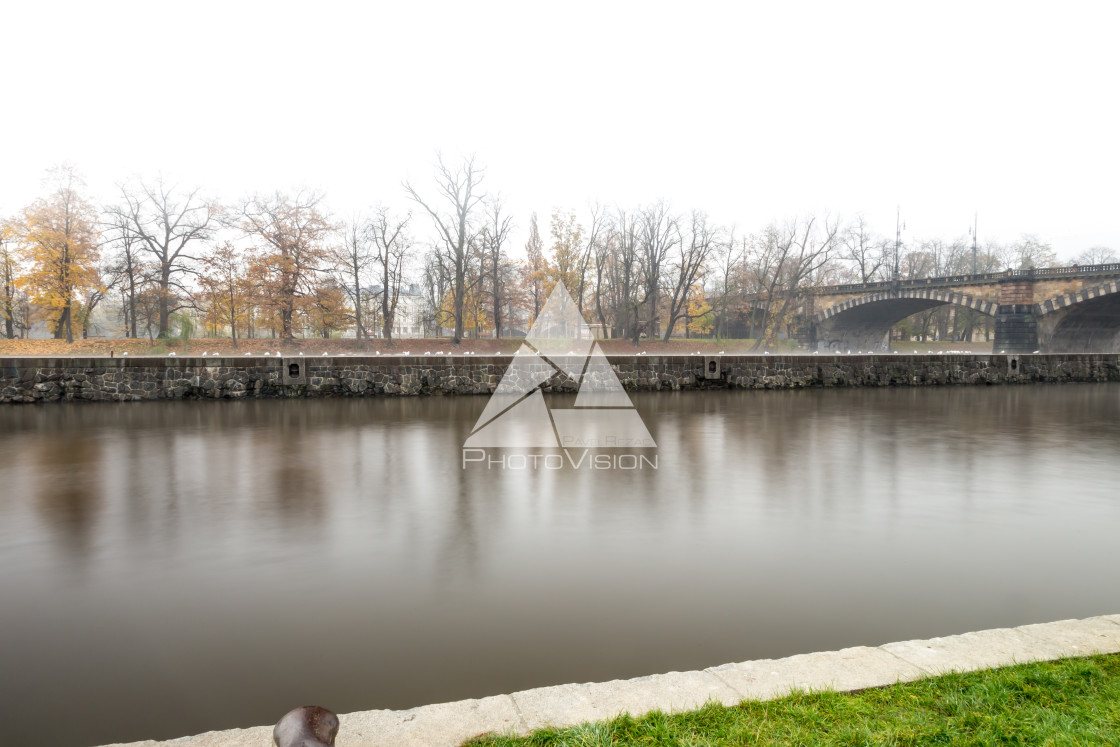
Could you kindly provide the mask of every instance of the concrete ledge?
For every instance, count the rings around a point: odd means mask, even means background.
[[[336,740],[336,747],[346,747],[350,745],[417,745],[458,744],[467,739],[488,732],[522,732],[525,727],[512,698],[506,694],[486,698],[425,706],[403,711],[375,710],[341,715],[339,736]],[[268,744],[272,744],[270,731]]]
[[[880,648],[856,647],[836,651],[799,655],[777,660],[761,660],[720,666],[708,670],[735,688],[744,699],[757,700],[770,699],[784,695],[795,689],[848,691],[888,685],[928,676],[929,672]]]
[[[741,694],[710,672],[705,671],[671,672],[671,673],[599,683],[572,684],[541,688],[515,693],[511,696],[522,714],[526,732],[550,725],[567,725],[612,718],[623,713],[642,713],[657,709],[667,712],[681,712],[699,708],[711,699],[726,705],[736,705],[742,698]]]
[[[975,632],[926,640],[898,642],[876,647],[863,647],[722,665],[701,671],[675,672],[612,682],[558,685],[485,698],[425,706],[403,711],[373,710],[341,715],[337,747],[360,747],[452,745],[486,732],[523,734],[544,726],[565,726],[611,718],[625,712],[637,715],[653,710],[676,712],[691,710],[713,701],[732,706],[744,699],[763,700],[781,697],[794,689],[847,691],[890,685],[950,671],[966,671],[1075,656],[1120,652],[1120,614]],[[272,726],[212,732],[163,742],[146,741],[108,747],[264,747],[271,744]]]
[[[1097,651],[1112,652],[1120,650],[1120,626],[1110,618],[1091,618],[1083,621],[1071,620],[1007,629],[996,629],[922,641],[911,641],[887,644],[881,648],[934,674],[956,671],[968,671],[1020,663],[1086,655]]]

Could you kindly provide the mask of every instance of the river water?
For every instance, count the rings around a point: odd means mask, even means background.
[[[293,706],[314,703],[339,711],[407,707],[574,681],[595,681],[987,628],[1120,612],[1120,384],[978,388],[643,394],[632,397],[657,445],[635,469],[516,469],[462,462],[461,446],[486,402],[479,397],[19,406],[0,408],[0,717],[5,743],[73,746],[186,735],[212,729],[271,723]]]

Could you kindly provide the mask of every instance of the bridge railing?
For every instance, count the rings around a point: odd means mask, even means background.
[[[1075,265],[1069,267],[1047,268],[1033,270],[1033,274],[1041,276],[1046,275],[1059,275],[1082,274],[1109,273],[1120,272],[1120,263],[1110,263],[1112,264],[1090,265],[1083,266]]]
[[[833,293],[869,292],[894,289],[957,285],[975,283],[993,282],[1012,277],[1030,278],[1044,276],[1090,275],[1097,274],[1120,274],[1120,263],[1093,265],[1075,265],[1066,267],[1044,268],[1010,269],[992,273],[983,273],[925,278],[902,279],[895,281],[880,281],[876,282],[823,286],[812,289],[818,295]]]

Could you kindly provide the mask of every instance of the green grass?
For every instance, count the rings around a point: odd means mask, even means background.
[[[638,717],[622,716],[612,720],[561,729],[543,729],[525,737],[482,736],[465,743],[474,747],[548,746],[553,747],[595,747],[609,745],[830,745],[881,745],[893,747],[916,745],[1120,745],[1120,654],[1045,662],[963,674],[952,674],[905,684],[853,693],[794,693],[782,699],[763,702],[744,702],[732,708],[712,703],[696,711],[672,715],[654,712]]]

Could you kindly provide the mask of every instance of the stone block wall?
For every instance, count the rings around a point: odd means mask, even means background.
[[[0,358],[0,403],[259,398],[491,394],[514,357],[486,356],[263,358],[136,357],[124,358]],[[1023,355],[878,355],[720,356],[720,378],[704,378],[704,356],[607,356],[627,391],[671,391],[720,388],[785,389],[818,387],[917,386],[1120,381],[1120,354]],[[578,384],[566,375],[555,371],[541,387],[546,391],[576,392]],[[298,384],[285,385],[285,372],[294,360],[299,366]]]

